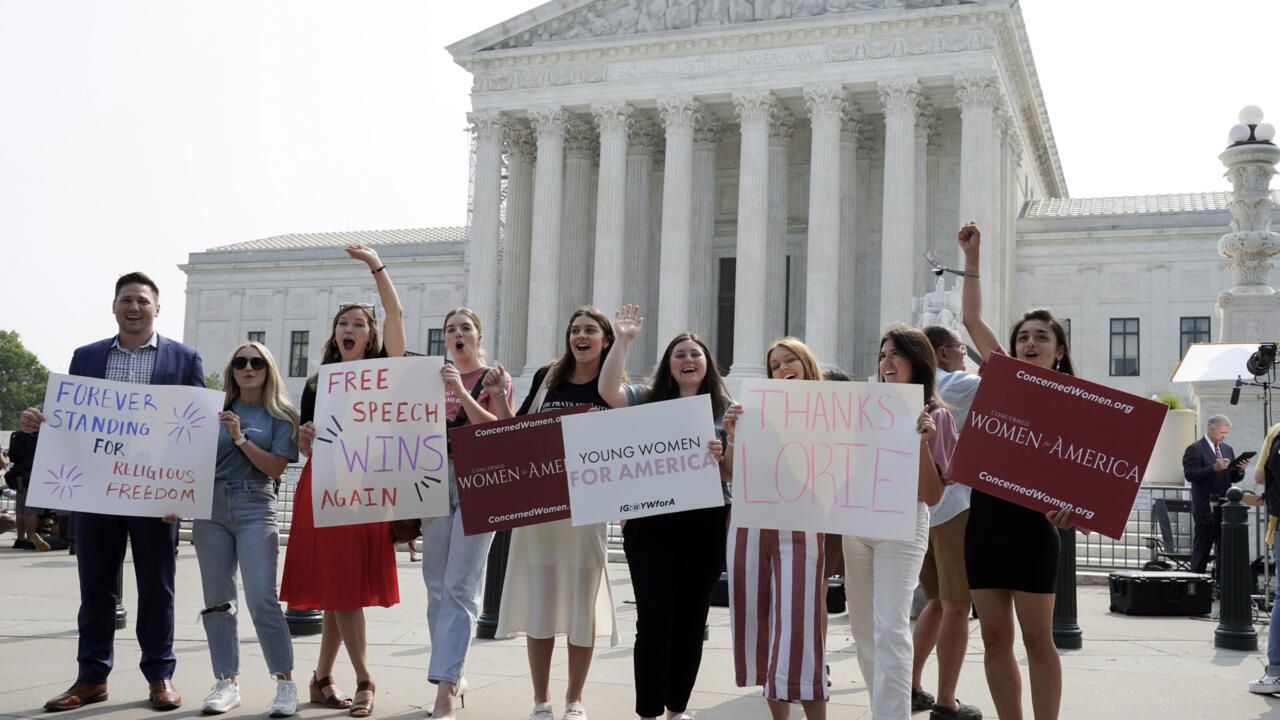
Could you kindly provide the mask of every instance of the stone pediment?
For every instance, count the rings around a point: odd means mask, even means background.
[[[921,9],[948,6],[979,4],[987,0],[585,0],[554,0],[449,47],[454,56],[479,51],[531,47],[540,43],[581,39],[619,37],[650,33],[656,33],[872,11]]]

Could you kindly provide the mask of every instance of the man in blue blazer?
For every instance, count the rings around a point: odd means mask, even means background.
[[[1193,542],[1191,568],[1193,572],[1206,573],[1208,560],[1218,542],[1220,532],[1218,519],[1213,512],[1212,498],[1224,496],[1231,485],[1243,479],[1247,462],[1236,463],[1234,450],[1224,442],[1231,429],[1230,419],[1222,415],[1215,415],[1208,420],[1206,434],[1185,449],[1183,459],[1184,477],[1191,484],[1193,531]]]
[[[69,710],[108,699],[107,679],[112,667],[118,581],[127,545],[131,546],[138,589],[137,634],[142,653],[140,667],[149,684],[149,701],[156,710],[171,710],[181,706],[181,697],[171,681],[177,661],[173,651],[176,526],[160,518],[123,516],[78,512],[74,516],[81,601],[79,612],[78,677],[70,689],[45,703],[46,711]],[[147,275],[137,272],[119,277],[112,308],[119,329],[118,335],[76,349],[68,373],[74,375],[141,384],[205,386],[201,359],[195,349],[157,334],[153,324],[160,311],[158,287]],[[37,408],[30,408],[21,414],[20,429],[35,434],[45,418]]]

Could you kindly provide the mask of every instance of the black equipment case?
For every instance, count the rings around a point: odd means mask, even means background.
[[[1109,575],[1111,612],[1136,615],[1190,616],[1211,614],[1212,595],[1210,575],[1186,572],[1152,571],[1116,571]]]

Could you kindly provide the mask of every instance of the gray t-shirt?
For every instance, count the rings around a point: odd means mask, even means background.
[[[231,409],[240,419],[241,431],[254,445],[275,455],[286,458],[292,462],[298,459],[298,447],[296,441],[291,438],[292,430],[289,421],[273,417],[262,405],[250,405],[236,399]],[[270,480],[267,475],[257,468],[232,440],[225,426],[220,425],[215,480],[238,479],[250,479],[262,482]]]

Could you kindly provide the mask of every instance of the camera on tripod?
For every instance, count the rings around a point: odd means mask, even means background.
[[[1277,343],[1271,342],[1260,344],[1257,350],[1251,355],[1246,363],[1247,370],[1255,377],[1268,375],[1277,363]]]

